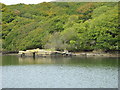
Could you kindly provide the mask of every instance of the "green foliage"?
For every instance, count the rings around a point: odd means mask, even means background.
[[[96,8],[93,12],[92,17],[94,18],[99,16],[99,15],[103,14],[107,11],[111,9],[111,8],[106,6],[102,6],[98,8]]]
[[[91,50],[117,50],[120,48],[118,44],[119,39],[118,36],[120,32],[118,29],[118,10],[117,3],[111,2],[102,2],[92,3],[83,2],[85,3],[77,2],[54,2],[48,3],[44,2],[44,3],[37,4],[33,5],[33,4],[28,5],[22,4],[10,5],[6,5],[2,4],[3,7],[1,9],[3,15],[2,20],[2,29],[3,48],[7,50],[11,50],[15,51],[18,50],[22,50],[38,48],[54,49],[59,50],[66,50],[66,49],[70,51]]]

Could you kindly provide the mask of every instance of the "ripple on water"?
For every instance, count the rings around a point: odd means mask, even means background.
[[[16,66],[4,66],[3,69],[3,74],[2,72],[3,78],[3,88],[62,88],[60,87],[65,88],[101,88],[99,87],[106,88],[117,88],[118,82],[118,69],[113,67],[87,67],[77,66],[59,65],[55,65],[51,64],[53,65],[34,65]]]

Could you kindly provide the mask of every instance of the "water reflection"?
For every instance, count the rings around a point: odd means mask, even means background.
[[[117,66],[118,64],[118,60],[117,58],[89,57],[90,58],[84,57],[59,57],[39,58],[33,58],[27,57],[23,58],[13,55],[5,55],[7,56],[2,56],[3,61],[2,64],[3,64],[2,71],[2,87],[5,88],[118,88],[118,70]]]
[[[115,58],[109,57],[111,58],[105,57],[53,57],[39,58],[25,57],[21,58],[23,57],[19,57],[15,55],[4,55],[6,56],[2,56],[3,62],[2,60],[2,64],[3,66],[8,65],[27,65],[40,64],[44,64],[42,65],[47,64],[53,64],[57,65],[59,64],[68,65],[72,65],[79,66],[77,65],[84,66],[112,66],[116,67],[118,64],[118,59],[114,57]]]

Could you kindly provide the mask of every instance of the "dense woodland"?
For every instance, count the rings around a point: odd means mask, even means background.
[[[3,50],[14,51],[30,49],[39,48],[47,49],[64,50],[74,51],[95,50],[102,50],[106,51],[113,50],[117,50],[120,48],[118,44],[119,40],[120,42],[119,36],[120,32],[118,29],[118,3],[116,2],[63,2],[43,2],[45,3],[25,5],[27,4],[25,4],[7,5],[1,3],[2,7],[1,9],[2,13],[2,23],[1,21],[2,30],[1,34],[2,38],[0,41],[2,40],[2,44]]]

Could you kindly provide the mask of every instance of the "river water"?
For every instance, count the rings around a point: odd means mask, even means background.
[[[32,58],[28,57],[24,58],[21,58],[16,55],[5,55],[3,56],[2,57],[2,88],[118,88],[118,59],[114,57],[115,58],[109,57],[111,58],[95,57],[59,57],[39,58]]]

